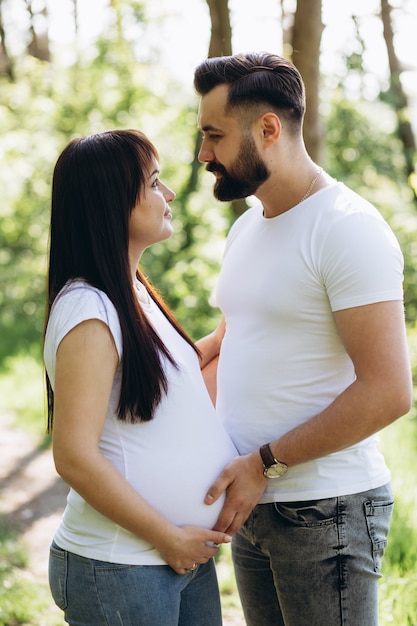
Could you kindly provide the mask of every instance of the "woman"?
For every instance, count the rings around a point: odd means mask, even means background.
[[[56,163],[53,178],[47,313],[44,350],[49,402],[49,427],[53,432],[53,452],[56,469],[70,487],[66,510],[51,547],[49,575],[52,594],[68,623],[80,626],[116,625],[131,626],[214,626],[221,623],[220,603],[213,558],[220,543],[229,542],[231,536],[212,530],[223,502],[209,506],[203,503],[205,493],[224,465],[237,453],[217,418],[202,379],[197,350],[137,266],[144,249],[172,235],[170,203],[176,196],[159,178],[158,153],[143,133],[131,130],[114,130],[71,141]]]

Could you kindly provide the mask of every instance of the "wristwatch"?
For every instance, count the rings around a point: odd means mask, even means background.
[[[282,476],[288,471],[288,466],[283,462],[279,461],[275,459],[269,444],[265,444],[260,447],[259,451],[261,456],[264,468],[263,473],[265,477],[270,478],[277,478]]]

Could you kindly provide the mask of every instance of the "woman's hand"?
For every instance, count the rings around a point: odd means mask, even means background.
[[[205,563],[218,552],[218,546],[222,543],[230,543],[232,537],[222,532],[208,530],[193,526],[182,526],[180,527],[175,527],[172,533],[165,535],[164,539],[157,547],[162,557],[173,570],[178,574],[183,575],[192,570],[198,565]]]

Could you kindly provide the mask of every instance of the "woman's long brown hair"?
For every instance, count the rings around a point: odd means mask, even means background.
[[[162,359],[167,359],[176,367],[175,360],[152,327],[141,308],[133,291],[128,257],[129,223],[130,215],[144,188],[146,176],[153,156],[158,157],[156,149],[143,133],[135,130],[114,130],[71,141],[58,158],[53,175],[46,321],[45,332],[54,300],[69,280],[80,279],[104,292],[115,306],[120,322],[123,345],[121,390],[118,408],[118,419],[133,422],[150,421],[168,385]],[[161,298],[138,269],[138,278],[144,282],[157,305],[184,339],[198,352],[192,341],[178,323]],[[54,396],[47,375],[48,431],[52,431]]]

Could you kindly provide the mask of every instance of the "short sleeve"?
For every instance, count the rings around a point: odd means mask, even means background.
[[[403,299],[403,281],[404,259],[396,237],[387,223],[379,214],[353,212],[336,222],[327,234],[322,249],[322,274],[332,311],[386,301]]]
[[[122,356],[122,338],[120,324],[116,309],[105,293],[79,281],[68,285],[59,293],[52,307],[45,337],[44,354],[45,366],[52,384],[54,380],[56,353],[60,343],[67,334],[80,323],[92,319],[98,319],[107,325],[113,337],[120,361]]]

